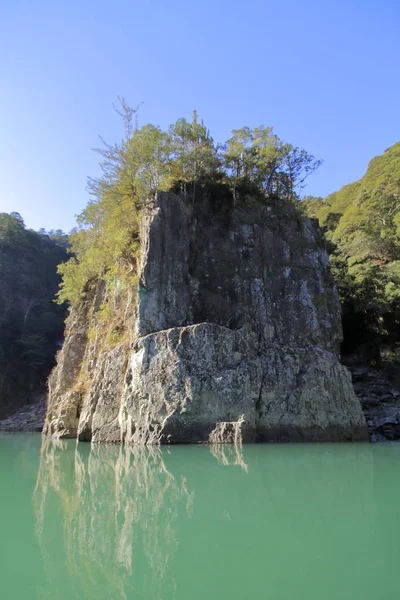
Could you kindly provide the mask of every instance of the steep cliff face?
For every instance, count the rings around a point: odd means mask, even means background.
[[[125,310],[126,316],[134,304],[134,317],[129,321],[129,341],[112,346],[102,345],[88,333],[94,315],[109,292],[100,284],[89,293],[85,302],[71,313],[64,345],[51,378],[45,433],[60,437],[77,437],[81,440],[135,443],[155,441],[160,438],[171,443],[208,441],[209,437],[229,441],[239,429],[245,441],[310,441],[367,439],[366,425],[359,403],[353,391],[349,373],[338,361],[338,350],[341,339],[340,308],[323,239],[315,221],[303,217],[290,205],[263,205],[250,199],[236,208],[209,192],[203,194],[193,203],[173,194],[159,193],[142,218],[139,284],[135,300],[131,295]]]

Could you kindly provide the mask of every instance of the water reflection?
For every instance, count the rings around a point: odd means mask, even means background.
[[[391,510],[387,499],[380,498],[374,484],[374,455],[370,445],[269,445],[153,448],[110,446],[93,446],[44,438],[34,498],[36,526],[46,577],[38,598],[64,600],[79,598],[112,600],[138,598],[157,600],[200,600],[204,598],[242,598],[265,595],[266,588],[270,597],[286,600],[302,590],[301,596],[309,600],[366,597],[374,587],[365,565],[379,562],[384,543],[380,531],[388,532],[384,522]],[[350,581],[360,593],[347,596]],[[376,504],[386,508],[377,513]]]
[[[56,583],[61,557],[54,553],[54,538],[59,537],[59,550],[65,554],[65,564],[77,590],[87,598],[127,598],[127,582],[136,574],[132,581],[137,584],[138,592],[151,586],[153,597],[160,598],[165,574],[178,545],[175,522],[184,515],[190,519],[193,509],[194,493],[189,491],[185,477],[174,477],[166,467],[161,448],[73,445],[69,442],[43,438],[40,464],[34,498],[36,529],[48,577]],[[57,511],[59,521],[50,523],[45,520],[54,513],[54,502],[58,502]],[[59,596],[53,591],[53,598]]]
[[[244,461],[242,444],[215,444],[209,446],[210,452],[217,460],[219,465],[228,466],[238,466],[242,468],[247,474],[248,470],[248,466]]]

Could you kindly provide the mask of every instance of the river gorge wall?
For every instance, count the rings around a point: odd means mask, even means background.
[[[141,223],[141,247],[137,286],[120,291],[117,284],[111,291],[100,281],[90,286],[84,302],[72,310],[67,325],[65,341],[50,379],[48,404],[44,433],[57,437],[71,437],[93,442],[138,443],[166,442],[179,443],[246,441],[331,441],[368,439],[365,419],[353,389],[349,372],[340,364],[338,352],[342,336],[339,299],[333,282],[323,236],[315,220],[304,217],[295,206],[282,203],[263,203],[253,198],[244,199],[235,206],[208,189],[192,200],[170,193],[158,193],[154,201],[146,207]],[[124,316],[125,336],[106,344],[93,333],[93,323],[105,300]]]

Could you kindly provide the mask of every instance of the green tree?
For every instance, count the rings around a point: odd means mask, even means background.
[[[232,131],[232,136],[226,143],[224,153],[224,163],[231,183],[234,189],[243,184],[251,184],[268,198],[274,196],[290,201],[297,200],[299,192],[302,188],[307,177],[319,167],[321,161],[316,160],[312,155],[289,144],[284,144],[274,132],[273,128],[261,126],[254,129],[246,127]]]
[[[99,178],[89,180],[88,188],[92,198],[87,206],[78,217],[78,226],[70,236],[72,258],[67,263],[60,265],[59,272],[63,278],[59,296],[60,303],[68,300],[75,304],[83,297],[87,282],[97,277],[103,278],[110,283],[117,280],[127,282],[134,272],[137,258],[140,213],[145,202],[151,198],[157,190],[168,190],[172,184],[169,136],[159,128],[152,125],[147,125],[141,128],[134,129],[128,138],[119,145],[112,146],[108,145],[98,151],[103,158],[102,167],[103,175]]]
[[[58,296],[60,302],[68,301],[74,304],[84,298],[89,282],[100,278],[109,286],[124,290],[136,282],[140,221],[145,204],[152,200],[157,190],[165,191],[179,188],[187,198],[190,183],[194,204],[197,185],[228,183],[236,196],[237,186],[244,183],[263,198],[273,195],[292,201],[297,196],[294,191],[311,171],[316,162],[308,154],[281,142],[271,128],[260,127],[253,130],[246,128],[235,130],[221,153],[221,147],[215,143],[204,123],[194,110],[191,122],[181,118],[165,131],[156,126],[149,124],[139,128],[136,118],[137,109],[130,109],[123,100],[120,112],[125,123],[125,136],[119,144],[110,145],[105,143],[97,151],[102,158],[102,176],[89,180],[88,188],[91,198],[87,206],[78,217],[78,225],[70,237],[72,255],[69,261],[60,266],[59,271],[62,276],[62,285]]]
[[[214,178],[220,166],[220,162],[215,145],[209,131],[204,124],[203,120],[199,121],[198,114],[194,111],[191,123],[183,118],[179,119],[176,123],[170,126],[168,132],[170,140],[173,157],[172,170],[172,174],[174,181],[180,182],[184,193],[186,194],[188,183],[193,183],[193,198],[195,193],[196,182],[206,181],[210,181]]]

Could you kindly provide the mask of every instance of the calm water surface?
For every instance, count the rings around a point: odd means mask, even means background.
[[[69,441],[56,442],[36,435],[0,435],[0,596],[6,600],[32,599],[71,600],[157,599],[170,600],[258,599],[289,600],[393,600],[400,596],[400,445],[248,445],[240,453],[229,447],[177,447],[149,450],[108,446],[94,447]]]

